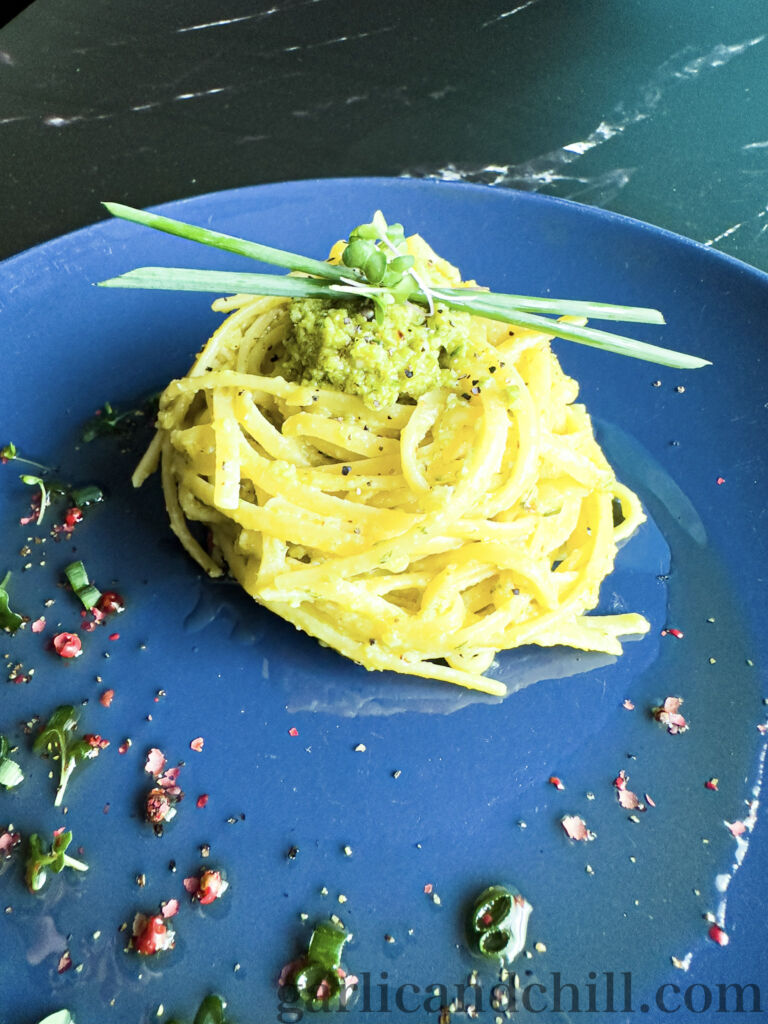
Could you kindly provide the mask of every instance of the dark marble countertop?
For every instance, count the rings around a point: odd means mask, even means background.
[[[350,0],[191,0],[180,2],[79,0],[75,14],[66,0],[37,0],[0,31],[0,179],[4,185],[0,258],[100,219],[102,198],[141,206],[241,185],[302,178],[383,175],[431,176],[548,193],[615,210],[696,239],[764,269],[768,267],[768,4],[757,0],[677,0],[476,0],[472,3]]]

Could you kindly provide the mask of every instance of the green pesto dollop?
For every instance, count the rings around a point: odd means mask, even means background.
[[[385,407],[406,396],[414,400],[435,387],[455,388],[460,377],[468,372],[471,347],[469,314],[437,306],[432,316],[421,306],[407,302],[389,305],[380,323],[376,321],[372,307],[366,304],[346,305],[341,300],[294,298],[290,304],[291,330],[284,355],[274,370],[289,379],[324,386],[359,396],[371,408]]]

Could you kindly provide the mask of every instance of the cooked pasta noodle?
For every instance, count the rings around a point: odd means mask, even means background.
[[[545,335],[478,318],[471,318],[473,380],[483,385],[432,388],[415,400],[402,397],[386,407],[370,408],[360,396],[285,378],[274,371],[290,339],[289,299],[240,296],[217,300],[213,308],[229,315],[203,349],[186,377],[171,382],[161,397],[156,437],[133,476],[137,487],[162,461],[162,479],[171,527],[191,556],[213,577],[229,572],[256,601],[362,666],[437,679],[500,695],[505,685],[484,675],[498,652],[530,643],[620,654],[622,636],[646,632],[649,624],[638,614],[593,615],[601,583],[612,570],[617,545],[645,518],[637,497],[618,482],[597,443],[585,407],[576,402],[578,385],[563,372]],[[455,272],[415,238],[409,245],[447,280],[455,280]],[[208,528],[209,544],[204,547],[194,523]]]

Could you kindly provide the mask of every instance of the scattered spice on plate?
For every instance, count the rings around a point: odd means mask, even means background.
[[[15,848],[21,843],[22,837],[21,833],[14,829],[13,825],[10,824],[4,828],[0,828],[0,862],[7,860],[11,857]]]
[[[208,905],[220,898],[227,890],[229,886],[221,871],[206,868],[201,870],[199,876],[192,876],[184,879],[183,884],[185,889],[195,901],[203,905]]]
[[[619,804],[624,808],[630,810],[646,811],[646,807],[637,795],[626,787],[630,776],[622,769],[613,781],[613,785],[616,790]]]
[[[147,773],[157,777],[162,773],[166,763],[166,759],[162,751],[157,748],[151,748],[148,753],[144,768]]]
[[[204,745],[204,738],[201,736],[197,737],[190,742],[190,747],[193,751],[198,752],[202,752]]]
[[[747,831],[747,824],[743,821],[738,821],[734,822],[724,821],[725,827],[730,831],[733,836],[737,838],[742,835]]]
[[[625,699],[622,705],[624,709],[629,710],[635,710],[635,704],[629,699]]]
[[[591,841],[596,838],[596,834],[588,829],[584,820],[579,815],[565,815],[561,820],[561,825],[566,834],[570,839],[578,841]]]
[[[717,791],[718,789],[718,784],[719,780],[715,777],[711,777],[710,779],[706,780],[704,784],[706,789]]]
[[[127,947],[142,956],[151,956],[160,952],[173,949],[175,945],[175,931],[162,914],[146,915],[142,913],[136,913],[132,926],[132,934]]]
[[[728,934],[717,924],[712,924],[708,932],[708,935],[711,940],[721,946],[726,946],[730,940]]]
[[[561,779],[557,776],[549,776],[548,782],[558,790],[563,791],[565,787]]]
[[[689,726],[685,718],[680,714],[679,710],[683,702],[683,698],[672,696],[668,696],[664,701],[663,705],[653,707],[651,712],[656,721],[666,726],[669,734],[679,734],[688,730]]]
[[[81,656],[82,652],[82,644],[80,638],[75,634],[67,632],[62,632],[52,637],[52,644],[53,648],[58,655],[63,658],[75,658]]]
[[[180,907],[179,902],[175,897],[169,900],[161,902],[161,911],[163,916],[166,920],[174,916],[178,913]]]
[[[60,956],[57,967],[57,973],[62,974],[73,967],[73,963],[70,952],[67,948]]]

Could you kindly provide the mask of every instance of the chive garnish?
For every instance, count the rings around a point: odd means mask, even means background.
[[[114,216],[196,242],[284,268],[294,273],[287,275],[236,273],[179,268],[145,267],[99,282],[99,286],[299,297],[344,298],[373,303],[379,321],[388,305],[407,300],[427,307],[432,314],[435,304],[517,326],[544,331],[562,339],[680,369],[692,369],[710,365],[708,360],[594,328],[580,326],[550,317],[585,316],[602,320],[662,324],[665,318],[658,310],[604,303],[554,299],[483,291],[470,288],[434,288],[416,272],[413,257],[408,254],[402,224],[389,225],[379,210],[370,223],[358,226],[350,234],[340,266],[193,225],[117,203],[103,203]]]
[[[70,586],[83,605],[86,610],[90,610],[98,603],[102,593],[90,582],[82,560],[78,560],[69,564],[64,571]]]

